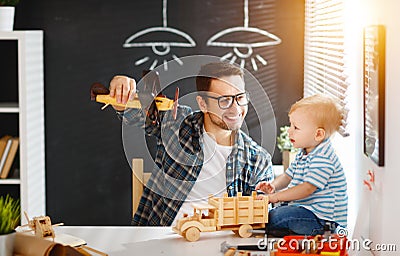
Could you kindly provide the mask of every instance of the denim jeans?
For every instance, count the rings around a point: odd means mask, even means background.
[[[285,205],[276,207],[269,211],[269,215],[268,222],[266,229],[268,234],[276,237],[282,237],[288,235],[312,235],[323,234],[326,220],[320,219],[311,211],[305,208],[300,206],[290,205]],[[335,230],[337,225],[335,222],[329,221],[331,224],[331,231]]]

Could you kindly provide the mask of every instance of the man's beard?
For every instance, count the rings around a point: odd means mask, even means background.
[[[230,131],[236,131],[240,129],[240,126],[236,127],[230,127],[218,116],[212,113],[208,112],[205,114],[208,114],[209,117],[211,122],[215,125],[221,128],[222,129]]]

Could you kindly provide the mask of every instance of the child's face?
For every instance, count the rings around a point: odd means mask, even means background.
[[[290,122],[291,124],[289,130],[289,137],[294,147],[299,148],[304,148],[308,154],[321,142],[321,140],[318,135],[318,130],[321,130],[317,126],[315,122],[309,114],[308,110],[300,108],[292,112],[289,116]]]

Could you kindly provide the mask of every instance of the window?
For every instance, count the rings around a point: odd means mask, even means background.
[[[339,132],[342,136],[348,136],[346,129],[347,117],[348,109],[346,105],[346,96],[348,84],[346,80],[344,56],[344,0],[305,0],[305,15],[304,67],[304,96],[306,97],[317,93],[321,93],[332,97],[338,100],[338,101],[344,109],[344,117]]]

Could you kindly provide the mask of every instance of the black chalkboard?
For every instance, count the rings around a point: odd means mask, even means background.
[[[111,108],[101,111],[99,103],[90,102],[89,87],[94,82],[108,83],[115,74],[122,74],[140,78],[142,70],[150,67],[152,58],[157,57],[150,47],[123,48],[123,44],[129,37],[146,28],[167,25],[189,34],[197,44],[193,47],[175,48],[173,52],[178,57],[196,54],[223,56],[229,52],[226,48],[207,46],[207,42],[212,35],[227,28],[245,25],[245,1],[237,0],[168,0],[166,24],[163,20],[163,0],[136,1],[124,0],[120,1],[90,0],[84,1],[44,0],[20,1],[16,9],[15,30],[44,29],[45,96],[46,168],[46,210],[55,223],[62,221],[68,225],[129,225],[132,215],[131,204],[131,171],[123,150],[120,122]],[[248,5],[248,26],[259,28],[274,34],[282,40],[279,45],[255,48],[254,52],[269,61],[264,67],[258,59],[258,71],[254,70],[250,62],[245,65],[258,79],[270,97],[275,113],[278,126],[288,123],[287,112],[290,105],[302,95],[304,0],[252,0]],[[192,91],[194,87],[192,83],[179,84],[182,94]],[[255,38],[246,35],[227,39],[248,42]],[[146,150],[143,145],[137,145],[138,157]],[[256,127],[252,127],[255,140],[260,135]],[[279,164],[280,156],[275,152],[273,161]],[[162,34],[149,39],[157,40],[167,37]],[[257,126],[257,122],[249,120],[250,125]],[[154,145],[149,141],[150,149]],[[144,61],[146,56],[151,59]]]

